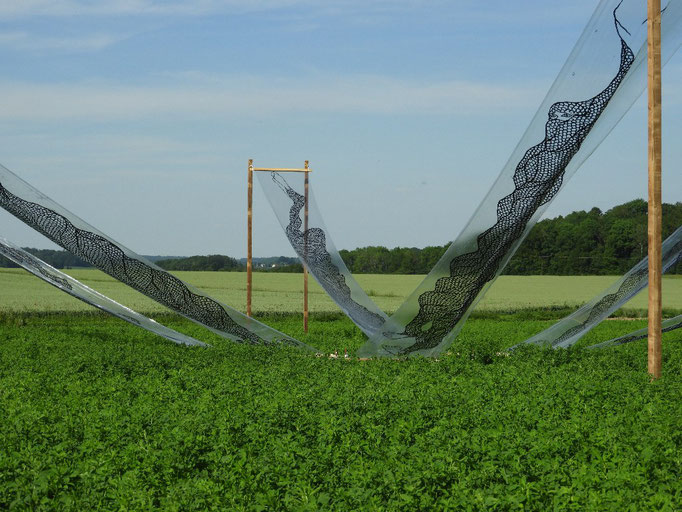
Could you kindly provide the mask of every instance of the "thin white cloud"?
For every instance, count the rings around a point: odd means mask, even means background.
[[[23,83],[0,83],[0,94],[4,100],[0,118],[6,120],[121,119],[142,118],[162,115],[198,117],[217,117],[235,114],[267,115],[289,112],[349,112],[386,114],[393,113],[458,113],[489,112],[512,105],[516,108],[536,105],[539,90],[530,86],[503,86],[486,83],[455,81],[426,84],[376,76],[362,76],[348,78],[293,81],[287,80],[265,82],[251,78],[238,77],[159,86],[125,86],[105,84],[90,84],[58,85]]]
[[[178,2],[168,2],[164,4],[158,4],[152,1],[140,0],[112,0],[105,2],[87,2],[76,0],[23,0],[19,2],[10,0],[0,1],[0,18],[18,18],[38,16],[45,17],[126,15],[149,14],[157,14],[161,12],[171,13],[198,9],[189,5],[195,2],[187,2],[188,6],[183,8],[182,4]],[[197,2],[197,6],[204,2]]]
[[[321,15],[358,17],[357,21],[367,22],[371,18],[411,10],[452,11],[452,4],[446,0],[233,0],[112,0],[104,1],[72,0],[0,0],[0,19],[13,19],[31,17],[112,16],[166,15],[171,16],[199,16],[223,13],[238,13],[301,8],[302,12],[313,17]],[[541,23],[545,20],[565,22],[588,17],[594,6],[593,0],[577,0],[568,4],[562,0],[547,1],[527,0],[522,7],[504,0],[493,0],[483,3],[478,0],[458,0],[457,9],[459,15],[455,21],[484,21],[511,24]]]
[[[102,34],[93,34],[76,37],[46,37],[33,34],[23,31],[6,31],[0,33],[0,46],[10,47],[14,49],[36,51],[88,52],[97,51],[110,46],[124,39],[124,35]]]
[[[79,0],[27,0],[17,1],[5,0],[0,2],[0,18],[17,18],[31,16],[96,16],[119,15],[202,15],[221,12],[243,12],[289,8],[298,6],[307,7],[316,11],[329,12],[362,6],[369,11],[383,11],[414,6],[418,6],[421,2],[412,0],[376,0],[369,2],[362,2],[358,0],[329,0],[322,2],[310,0],[194,0],[190,2],[183,0],[156,1],[152,0],[111,0],[104,2],[95,2]]]

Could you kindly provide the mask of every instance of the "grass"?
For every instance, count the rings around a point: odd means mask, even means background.
[[[538,510],[679,510],[682,505],[682,433],[678,402],[682,389],[682,345],[674,332],[664,338],[664,378],[651,385],[646,374],[646,350],[641,342],[603,351],[524,349],[504,358],[498,349],[547,325],[551,320],[502,315],[471,319],[449,354],[436,361],[417,358],[406,361],[349,361],[318,358],[293,349],[241,346],[219,339],[194,324],[170,315],[159,318],[170,326],[212,342],[212,349],[179,347],[103,314],[3,313],[0,322],[0,509],[19,510]],[[364,340],[355,327],[339,314],[315,315],[306,341],[329,350],[345,345],[357,346]],[[298,316],[272,314],[261,319],[290,334],[301,335]],[[599,327],[607,338],[642,322],[614,320]]]
[[[614,282],[618,278],[610,276],[500,276],[477,307],[477,311],[511,311],[523,309],[546,308],[551,309],[577,307]],[[88,306],[45,284],[21,269],[0,269],[0,306],[3,310],[20,311],[89,311]],[[253,307],[256,312],[296,312],[302,309],[302,278],[300,274],[254,273],[254,286]],[[246,274],[237,272],[175,272],[177,276],[241,311],[245,311]],[[424,276],[409,275],[357,275],[358,281],[383,310],[393,313]],[[167,311],[164,307],[116,281],[99,271],[90,269],[74,269],[67,272],[80,281],[138,311],[158,313]],[[682,312],[682,279],[678,276],[663,276],[664,306],[672,312]],[[339,312],[338,308],[312,278],[309,295],[310,312]],[[646,308],[646,292],[642,292],[626,306],[627,311],[641,314]]]
[[[679,406],[682,393],[682,331],[664,334],[663,378],[651,384],[646,373],[646,341],[594,352],[580,347],[643,327],[646,321],[618,318],[602,323],[571,350],[550,351],[527,346],[506,357],[500,351],[538,332],[569,311],[565,305],[583,300],[608,283],[608,277],[570,281],[563,296],[556,293],[559,278],[503,278],[490,293],[490,303],[473,315],[450,350],[438,360],[421,359],[365,361],[321,358],[290,348],[253,347],[231,343],[193,323],[160,309],[98,272],[79,270],[72,274],[97,289],[154,316],[168,326],[213,344],[210,349],[181,347],[88,307],[21,271],[0,271],[0,510],[451,510],[682,510],[682,419]],[[255,274],[260,303],[283,312],[258,314],[259,319],[326,352],[357,349],[366,339],[353,324],[314,294],[309,334],[303,333],[298,309],[300,276]],[[244,291],[232,289],[245,274],[179,273],[184,278],[238,307]],[[384,306],[404,295],[419,278],[415,276],[359,276]],[[545,292],[557,300],[543,309],[518,309],[522,304],[547,304]],[[674,304],[678,282],[670,278],[666,298]]]

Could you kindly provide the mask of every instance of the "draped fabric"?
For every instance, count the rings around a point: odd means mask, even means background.
[[[512,155],[474,215],[431,272],[392,316],[387,318],[351,276],[330,239],[316,205],[311,209],[308,227],[302,225],[301,212],[303,204],[301,192],[277,174],[260,177],[291,244],[319,283],[370,338],[358,354],[366,356],[438,355],[453,341],[470,313],[565,182],[604,139],[645,88],[646,73],[646,3],[639,0],[602,0]],[[128,285],[185,316],[232,340],[255,344],[288,344],[315,350],[306,345],[260,323],[194,289],[93,228],[0,166],[0,205],[61,246]],[[669,0],[662,16],[663,61],[667,61],[680,45],[682,0]]]
[[[0,165],[0,206],[59,245],[92,265],[147,296],[222,336],[235,341],[252,344],[285,344],[315,350],[307,345],[265,325],[214,299],[155,265],[97,230],[56,203],[4,167]]]
[[[646,16],[646,5],[636,0],[602,0],[528,128],[493,186],[469,222],[431,272],[395,313],[377,331],[375,322],[368,326],[367,311],[379,317],[380,311],[359,289],[334,247],[317,210],[309,218],[309,229],[301,231],[300,212],[303,205],[301,191],[276,175],[261,179],[265,192],[293,247],[320,284],[370,339],[360,351],[361,356],[421,355],[432,356],[439,354],[452,342],[474,307],[512,256],[522,241],[563,185],[609,133],[642,92],[646,82]],[[679,0],[673,0],[665,6],[662,18],[664,60],[668,60],[680,45],[681,6]],[[326,253],[324,274],[341,275],[351,293],[331,280],[318,278],[316,254]],[[316,242],[316,252],[301,255],[301,243],[307,238]],[[348,308],[348,296],[357,304]]]
[[[618,309],[648,285],[648,257],[642,260],[620,279],[603,292],[599,294],[576,311],[540,333],[526,340],[521,344],[535,344],[548,345],[555,348],[572,346],[591,329]],[[662,271],[665,273],[679,262],[682,256],[682,226],[662,243]]]
[[[5,239],[0,237],[0,254],[13,261],[32,274],[70,295],[84,302],[132,324],[152,332],[168,340],[178,344],[201,346],[207,346],[205,343],[166,327],[151,319],[140,314],[129,308],[90,288],[74,278],[54,268],[50,265]]]
[[[646,79],[646,23],[646,2],[604,0],[600,4],[515,151],[476,213],[426,279],[385,325],[380,336],[374,336],[359,352],[363,355],[437,355],[449,345],[462,327],[471,310],[503,268],[527,233],[547,207],[566,179],[570,177],[605,137],[643,91]],[[663,28],[677,40],[675,45],[663,43],[666,52],[677,49],[679,42],[680,2],[670,2],[665,12],[675,25]]]
[[[285,177],[277,172],[258,172],[258,177],[265,194],[286,234],[287,238],[302,262],[317,281],[335,302],[364,333],[370,336],[379,332],[387,317],[358,284],[344,263],[325,226],[313,195],[309,193],[308,206],[308,230],[304,229],[303,209],[305,204],[303,177],[299,175]]]
[[[646,327],[625,335],[592,345],[587,348],[594,349],[620,345],[647,338],[648,336],[648,328]],[[662,333],[670,332],[682,327],[682,315],[678,315],[674,317],[663,321],[662,324]]]

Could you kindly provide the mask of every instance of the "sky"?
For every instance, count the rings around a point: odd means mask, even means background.
[[[0,0],[0,98],[0,163],[91,224],[140,254],[160,255],[226,254],[240,258],[246,255],[246,194],[248,158],[263,167],[300,167],[308,159],[312,168],[311,183],[336,247],[348,249],[370,245],[419,247],[444,244],[456,237],[487,192],[519,140],[596,6],[595,0],[526,0],[522,2],[466,0],[203,0],[187,1],[119,0]],[[597,206],[603,210],[646,194],[646,102],[642,98],[564,188],[545,214],[547,218]],[[675,167],[682,157],[682,98],[676,90],[682,76],[682,58],[677,54],[664,69],[664,202],[682,201],[682,177]],[[254,256],[294,255],[257,182],[254,194]],[[55,248],[51,242],[2,210],[0,214],[0,235],[22,246]]]

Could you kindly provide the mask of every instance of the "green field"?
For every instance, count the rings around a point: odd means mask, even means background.
[[[0,510],[339,510],[682,510],[682,331],[664,334],[664,376],[652,384],[646,374],[646,341],[595,351],[578,348],[553,351],[527,346],[507,356],[501,350],[545,328],[565,312],[556,308],[580,302],[605,286],[610,278],[503,278],[445,355],[437,360],[335,360],[284,347],[241,346],[218,337],[194,323],[165,312],[94,270],[73,271],[73,275],[104,293],[155,316],[161,323],[213,344],[211,348],[182,347],[88,307],[21,271],[0,271]],[[261,320],[324,351],[356,349],[365,341],[361,332],[316,292],[309,335],[303,334],[299,313],[263,313]],[[255,274],[261,310],[296,311],[300,302],[300,275]],[[235,306],[243,309],[244,273],[180,273],[182,277]],[[393,309],[419,277],[411,276],[359,276],[383,308]],[[582,346],[642,328],[644,321],[619,318],[604,322],[585,337]],[[679,280],[666,280],[666,306],[679,308]]]
[[[501,276],[492,286],[476,309],[484,311],[509,311],[532,308],[577,307],[616,281],[616,276]],[[87,311],[92,308],[44,283],[21,269],[0,269],[0,309],[6,311]],[[254,273],[253,311],[258,312],[295,312],[302,310],[302,275],[296,274]],[[204,290],[212,296],[241,311],[245,311],[246,274],[239,272],[173,272],[180,278]],[[85,284],[135,310],[147,312],[166,312],[166,308],[97,270],[89,269],[74,269],[66,272]],[[358,282],[384,311],[393,312],[424,277],[416,275],[357,275]],[[682,276],[663,276],[664,307],[672,311],[682,312]],[[310,312],[339,312],[337,307],[315,281],[310,279]],[[645,311],[646,307],[646,290],[627,304],[627,310]]]

